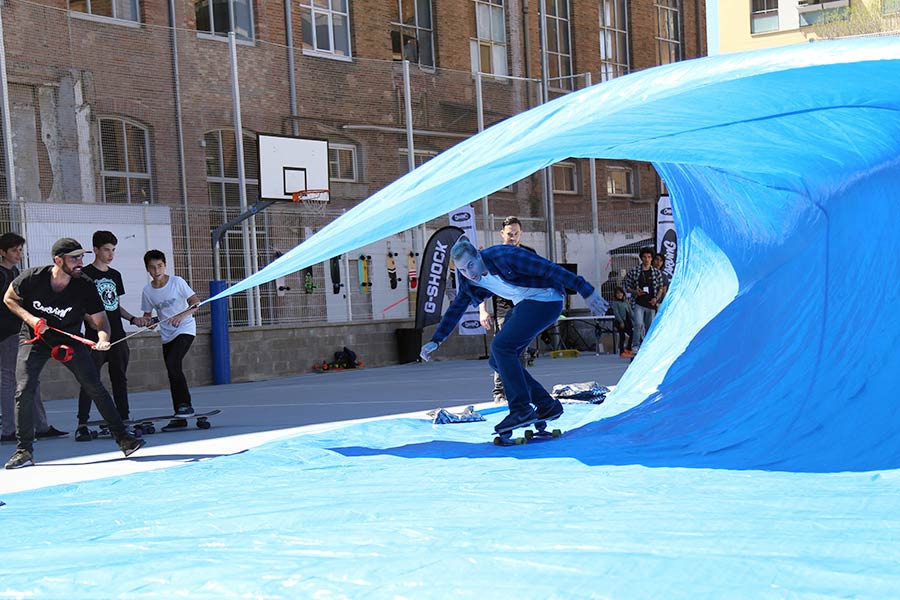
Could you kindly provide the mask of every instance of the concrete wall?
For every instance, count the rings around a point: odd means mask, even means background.
[[[399,361],[396,329],[413,327],[413,322],[406,320],[385,320],[368,323],[317,325],[304,328],[271,326],[253,329],[233,329],[230,334],[232,381],[237,383],[312,372],[312,364],[333,358],[333,353],[346,346],[354,351],[367,368],[395,364]],[[128,374],[130,391],[169,389],[162,357],[161,344],[158,335],[148,333],[128,340],[131,356]],[[185,370],[190,386],[212,385],[212,368],[209,332],[200,331],[185,361]],[[50,361],[42,376],[42,392],[45,399],[77,398],[78,387],[70,373],[59,363]],[[438,358],[477,358],[485,354],[483,336],[466,336],[452,335],[439,351]],[[109,390],[107,370],[102,368],[102,377]],[[430,327],[426,332],[426,339],[434,329]]]

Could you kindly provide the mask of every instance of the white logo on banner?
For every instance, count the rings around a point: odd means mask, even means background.
[[[477,232],[475,228],[475,214],[472,206],[467,205],[449,213],[449,219],[451,224],[461,228],[466,236],[476,248],[478,247],[477,238]],[[470,306],[464,314],[460,322],[458,329],[460,335],[477,335],[486,333],[480,322],[479,308]],[[456,277],[460,277],[457,270]]]

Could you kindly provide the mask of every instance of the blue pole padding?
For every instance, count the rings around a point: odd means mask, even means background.
[[[228,312],[227,297],[211,302],[211,337],[213,380],[214,385],[231,384],[230,351],[228,324]],[[209,282],[210,295],[214,296],[227,288],[226,281],[214,280]]]

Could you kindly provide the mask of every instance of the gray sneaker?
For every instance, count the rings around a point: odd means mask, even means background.
[[[26,450],[18,449],[5,465],[5,469],[16,469],[33,465],[34,463],[32,453]]]
[[[191,405],[183,404],[178,406],[175,412],[175,416],[188,416],[193,415],[195,412]]]
[[[137,438],[130,434],[126,433],[121,436],[117,441],[118,445],[126,457],[129,456],[146,444],[145,440]]]

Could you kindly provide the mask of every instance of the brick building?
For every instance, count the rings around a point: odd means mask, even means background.
[[[89,205],[101,215],[122,205],[156,205],[172,207],[172,236],[177,272],[201,283],[209,278],[211,244],[208,232],[239,210],[229,31],[235,31],[248,203],[258,197],[255,133],[271,133],[328,139],[330,146],[330,216],[352,206],[404,174],[408,168],[404,85],[401,59],[409,60],[416,165],[478,131],[477,90],[473,73],[479,70],[485,127],[540,103],[543,62],[550,98],[586,86],[588,73],[593,84],[636,70],[706,54],[704,0],[544,0],[546,26],[542,35],[539,5],[525,0],[430,0],[383,2],[368,0],[299,0],[293,3],[237,0],[118,0],[111,2],[92,0],[14,0],[1,4],[8,118],[0,122],[0,204],[5,207],[40,203]],[[597,161],[595,188],[603,216],[640,208],[651,218],[662,185],[650,164]],[[586,160],[571,160],[552,167],[553,206],[561,228],[591,229],[591,184]],[[545,193],[540,172],[490,196],[491,213],[544,219]],[[258,266],[268,262],[281,250],[303,240],[304,232],[273,243],[276,226],[266,221],[255,253]],[[226,239],[226,279],[243,278],[240,238]],[[16,226],[16,209],[6,216]]]

